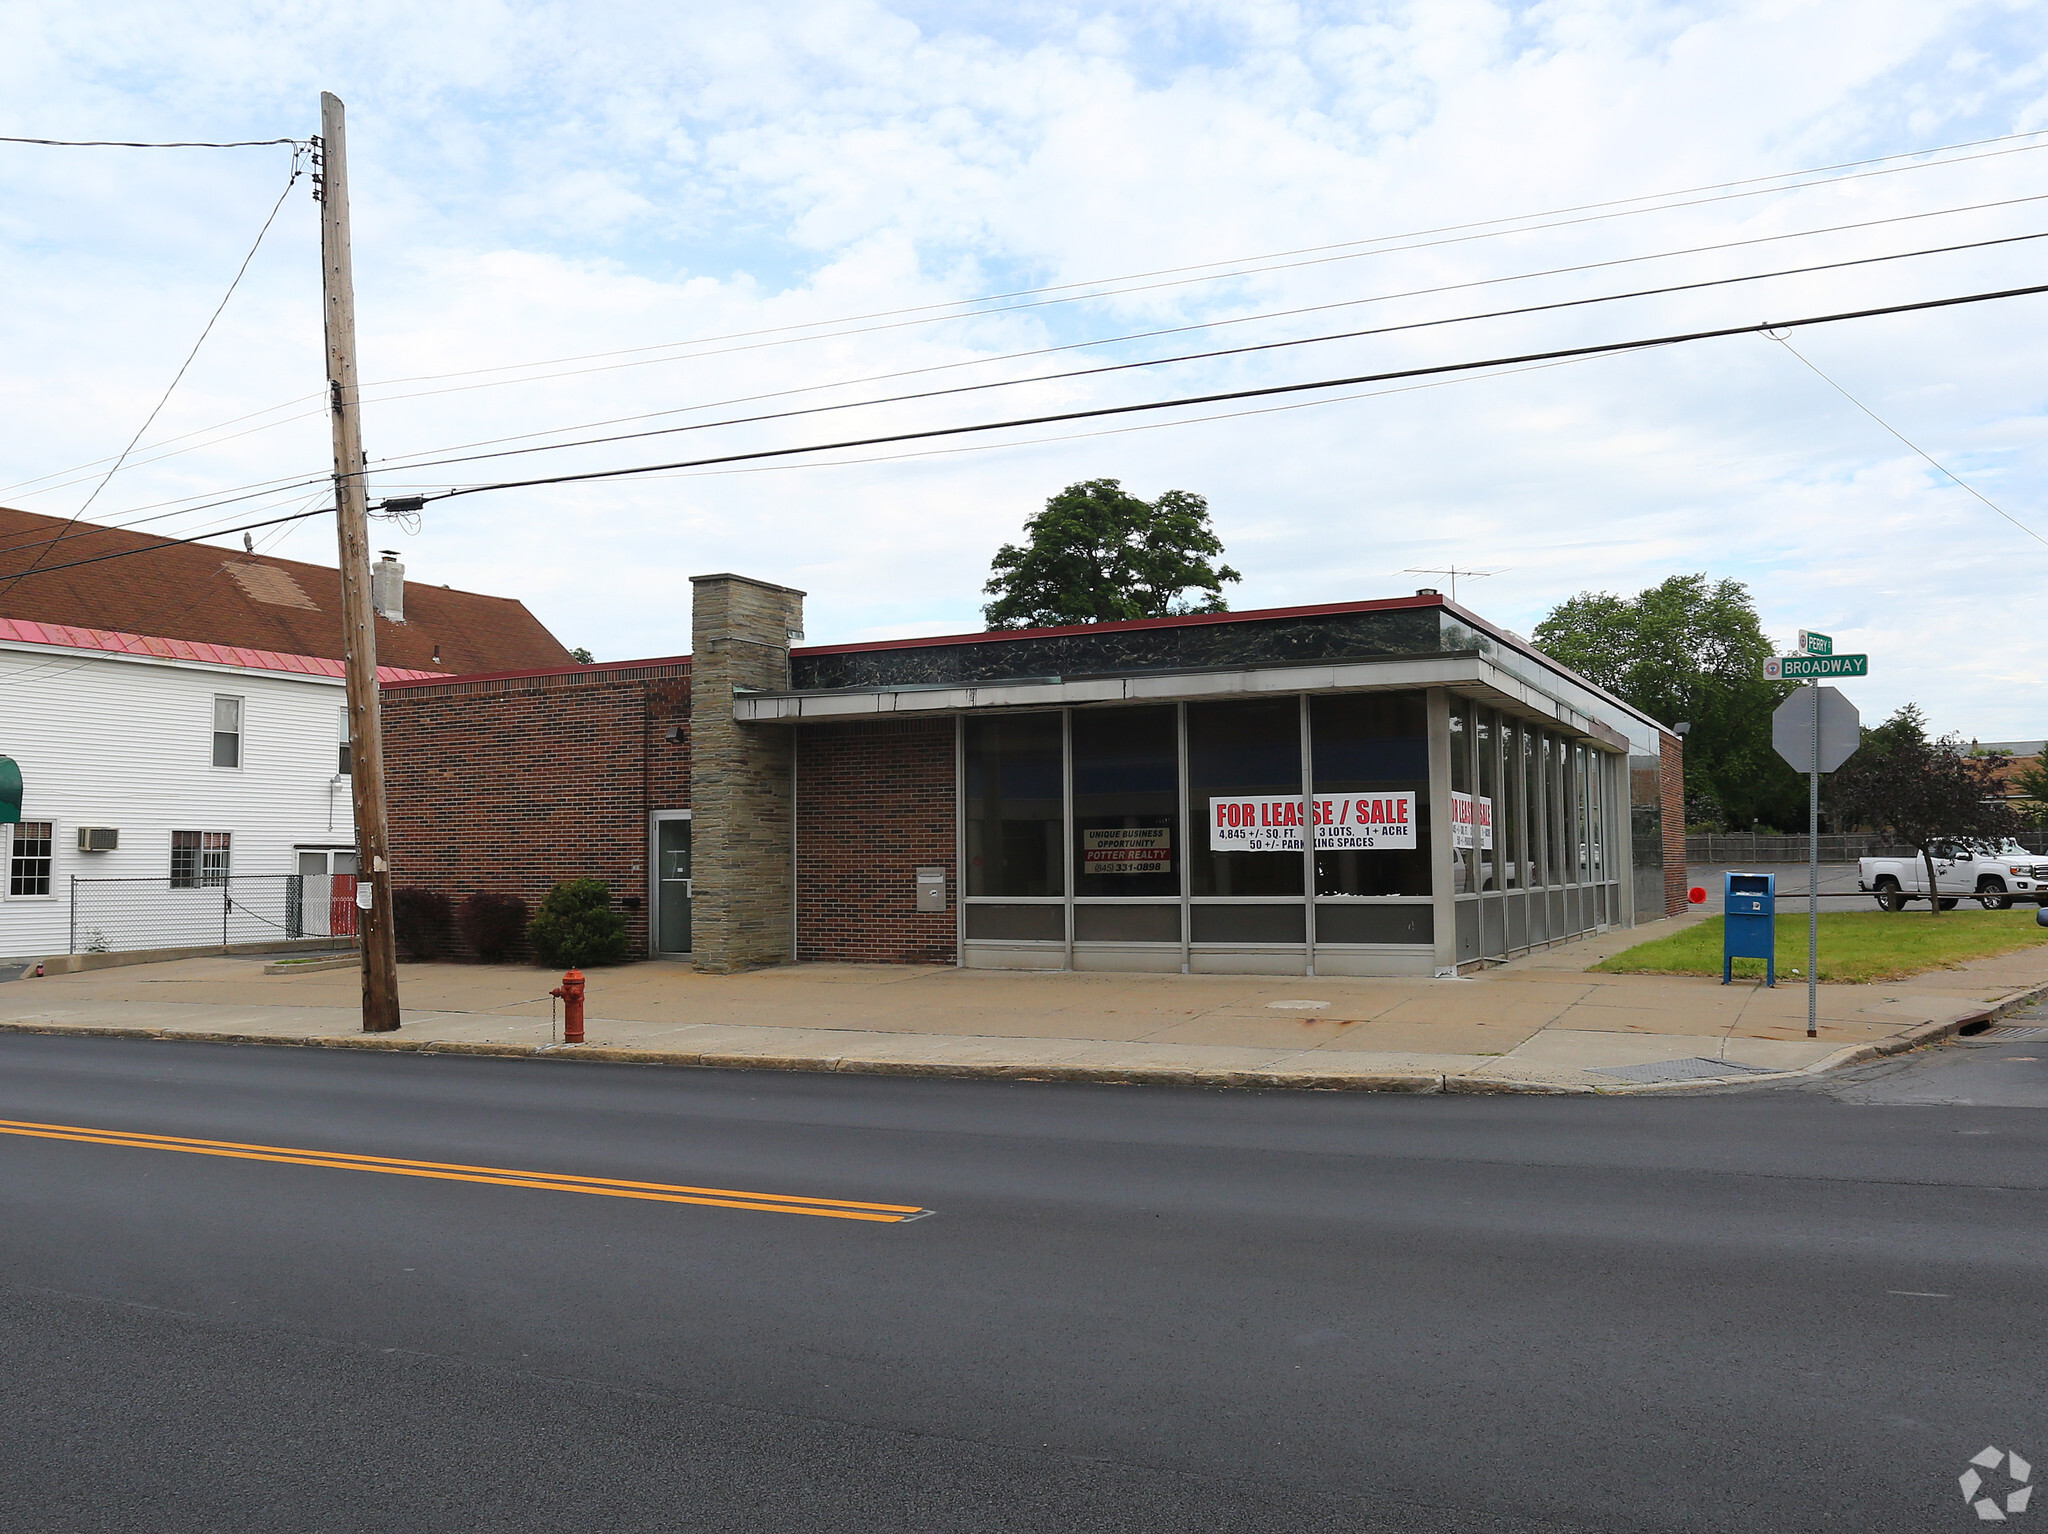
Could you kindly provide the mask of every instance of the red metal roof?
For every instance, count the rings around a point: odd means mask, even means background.
[[[344,662],[323,657],[309,656],[96,629],[18,619],[0,618],[0,640],[111,653],[200,662],[242,668],[341,678],[344,674]],[[383,683],[442,679],[442,674],[402,668],[378,667],[378,676]]]

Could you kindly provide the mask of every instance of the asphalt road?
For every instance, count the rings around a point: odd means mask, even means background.
[[[273,1531],[1119,1531],[1882,1531],[1980,1528],[1955,1479],[1987,1445],[2048,1464],[2043,1276],[2048,1276],[2048,1043],[1974,1042],[1809,1089],[1612,1100],[1263,1094],[708,1072],[0,1035],[0,1119],[933,1210],[906,1224],[718,1207],[0,1133],[0,1529]]]

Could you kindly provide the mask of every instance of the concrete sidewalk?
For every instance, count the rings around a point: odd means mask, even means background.
[[[586,1046],[562,1049],[548,992],[558,977],[541,969],[445,964],[401,966],[404,1026],[397,1035],[361,1035],[354,970],[269,976],[251,959],[205,958],[28,980],[0,987],[0,1028],[696,1065],[933,1075],[1419,1091],[1607,1093],[1772,1080],[1832,1068],[1921,1044],[2048,989],[2048,953],[2038,948],[1890,984],[1822,986],[1819,1039],[1807,1040],[1804,986],[1588,973],[1585,966],[1695,918],[1571,942],[1461,980],[989,972],[940,967],[798,965],[729,976],[700,975],[679,964],[645,963],[591,972]]]

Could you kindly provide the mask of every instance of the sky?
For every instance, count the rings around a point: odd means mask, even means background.
[[[1635,592],[1680,572],[1744,581],[1775,639],[1812,627],[1871,657],[1869,680],[1843,686],[1869,723],[1914,700],[1938,729],[1990,741],[2048,735],[2036,615],[2048,586],[2048,294],[1557,361],[721,464],[717,457],[1492,359],[1974,294],[2048,281],[2048,190],[2048,7],[1890,0],[1801,3],[1031,4],[360,3],[356,5],[0,0],[0,135],[69,139],[308,139],[325,89],[346,101],[365,440],[380,497],[643,465],[693,463],[652,475],[455,495],[372,531],[420,580],[521,598],[564,642],[610,660],[687,651],[689,575],[730,570],[805,589],[812,644],[977,630],[990,558],[1054,492],[1086,478],[1206,496],[1244,609],[1384,597],[1451,582],[1410,567],[1494,571],[1457,582],[1460,602],[1523,634],[1577,591]],[[0,504],[189,536],[326,504],[317,210],[290,150],[0,147]],[[256,531],[264,551],[332,563],[331,518]],[[275,206],[275,219],[177,387],[169,389]]]

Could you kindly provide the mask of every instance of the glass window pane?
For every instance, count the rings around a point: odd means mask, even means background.
[[[1471,703],[1466,699],[1454,696],[1449,699],[1449,745],[1450,777],[1453,796],[1453,823],[1455,828],[1457,814],[1471,794]],[[1454,893],[1464,893],[1473,889],[1471,874],[1472,854],[1469,848],[1458,845],[1462,838],[1454,834],[1452,856]]]
[[[1544,829],[1543,801],[1539,771],[1539,731],[1525,725],[1519,732],[1522,740],[1524,837],[1526,849],[1527,872],[1526,885],[1539,888],[1546,882],[1543,853]]]
[[[1190,908],[1192,940],[1196,943],[1270,943],[1303,944],[1306,936],[1306,918],[1302,904],[1274,904],[1270,905],[1195,905]],[[1237,857],[1258,855],[1233,853],[1226,856]]]
[[[1179,894],[1178,767],[1175,711],[1170,705],[1075,711],[1071,721],[1076,893],[1085,896],[1174,896]]]
[[[1474,735],[1477,766],[1473,826],[1474,855],[1477,861],[1477,887],[1483,891],[1494,891],[1501,887],[1498,875],[1499,850],[1497,832],[1497,732],[1495,711],[1483,707],[1476,709]]]
[[[1327,799],[1355,799],[1360,795],[1390,805],[1401,795],[1411,820],[1406,837],[1375,838],[1392,844],[1365,850],[1319,848],[1315,862],[1318,895],[1428,895],[1431,891],[1429,840],[1428,734],[1425,695],[1419,691],[1322,696],[1310,700],[1313,783],[1319,806]],[[1318,841],[1330,841],[1346,820],[1341,803],[1335,812],[1319,808],[1333,823]]]
[[[54,831],[54,823],[23,821],[14,825],[13,834],[9,892],[16,896],[48,896],[51,892]]]
[[[1588,771],[1589,751],[1580,743],[1573,746],[1574,780],[1573,802],[1577,876],[1581,883],[1590,881],[1590,828],[1588,824]]]
[[[1064,942],[1066,906],[1057,904],[1033,905],[996,905],[972,904],[964,907],[966,935],[969,940],[996,940]]]
[[[1546,732],[1543,737],[1543,760],[1545,784],[1545,809],[1548,832],[1546,839],[1546,882],[1553,886],[1564,885],[1568,879],[1568,865],[1565,854],[1566,829],[1563,810],[1563,742]]]
[[[1206,828],[1190,847],[1192,890],[1197,895],[1298,895],[1303,894],[1301,736],[1299,699],[1292,698],[1188,705],[1189,823]],[[1217,842],[1247,841],[1272,850],[1217,850]]]
[[[968,895],[1057,896],[1065,892],[1062,850],[1063,781],[1061,716],[1055,712],[970,719],[966,721],[964,792],[968,863]]]
[[[1079,905],[1074,907],[1075,937],[1077,941],[1155,942],[1177,944],[1181,941],[1180,905]]]
[[[1520,764],[1520,731],[1514,722],[1502,717],[1498,727],[1502,767],[1501,783],[1496,805],[1496,852],[1502,888],[1517,889],[1523,886],[1523,855],[1520,842],[1523,818],[1523,795]]]

